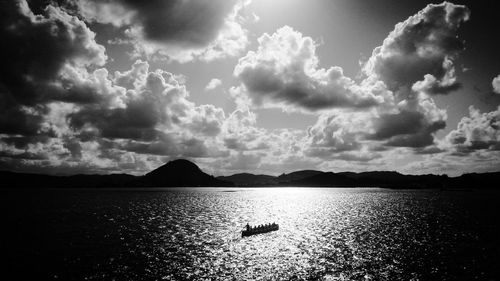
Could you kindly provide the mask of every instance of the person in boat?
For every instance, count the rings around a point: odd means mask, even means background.
[[[248,222],[247,221],[246,227],[246,231],[250,231],[251,229],[251,228]]]

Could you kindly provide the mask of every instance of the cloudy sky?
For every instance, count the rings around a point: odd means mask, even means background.
[[[0,79],[0,170],[62,174],[119,172],[142,174],[172,159],[189,158],[210,173],[221,176],[241,172],[276,174],[302,169],[333,171],[395,170],[413,174],[430,173],[456,175],[466,172],[500,171],[500,30],[499,4],[497,0],[445,2],[386,0],[369,1],[359,0],[151,0],[92,0],[46,1],[13,0],[0,2],[0,33],[2,40]]]

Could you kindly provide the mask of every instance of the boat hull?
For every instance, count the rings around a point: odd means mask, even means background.
[[[260,228],[249,230],[243,230],[242,233],[242,237],[246,237],[254,235],[266,233],[279,230],[279,226],[275,226],[264,228]]]

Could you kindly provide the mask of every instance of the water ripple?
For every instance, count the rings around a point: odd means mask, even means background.
[[[499,245],[494,236],[500,233],[498,224],[492,223],[494,214],[481,212],[482,205],[498,209],[484,194],[468,195],[435,191],[394,191],[379,189],[334,189],[260,188],[255,189],[200,189],[147,191],[69,192],[62,194],[50,206],[42,204],[37,215],[44,218],[45,226],[42,230],[45,244],[39,251],[47,261],[44,270],[57,279],[116,280],[450,280],[495,279],[498,274]],[[280,224],[280,230],[264,234],[241,238],[241,229],[247,222],[253,225],[275,222]]]

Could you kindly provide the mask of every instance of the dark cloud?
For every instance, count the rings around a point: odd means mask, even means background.
[[[379,119],[375,120],[374,124],[375,133],[366,137],[369,139],[374,140],[381,140],[386,141],[386,145],[390,146],[407,147],[424,147],[434,143],[434,133],[439,130],[445,128],[446,124],[444,120],[429,121],[423,113],[416,111],[402,111],[395,114],[388,114],[382,115]]]
[[[84,130],[88,133],[93,133],[101,137],[110,138],[132,139],[148,141],[156,138],[158,133],[155,127],[161,119],[163,117],[156,114],[155,109],[156,107],[154,103],[139,102],[128,104],[126,108],[109,109],[105,108],[95,108],[89,107],[68,115],[69,123],[72,128],[77,131]]]
[[[133,65],[131,70],[110,75],[105,68],[96,69],[104,64],[107,59],[104,48],[95,42],[95,34],[78,18],[69,14],[67,10],[54,5],[43,6],[39,1],[33,11],[26,1],[3,3],[0,22],[7,52],[0,54],[5,67],[1,68],[0,87],[0,128],[3,166],[18,169],[24,167],[28,170],[36,171],[45,167],[62,166],[66,162],[85,171],[115,167],[120,163],[143,169],[146,155],[164,155],[172,157],[215,157],[222,152],[215,149],[209,152],[202,137],[215,137],[220,133],[224,115],[223,110],[212,105],[197,106],[188,100],[188,93],[184,85],[177,81],[174,74],[160,70],[150,72],[148,63],[139,61]],[[35,156],[45,149],[52,157],[46,160]],[[74,169],[68,166],[68,171]]]
[[[53,163],[49,160],[30,161],[26,161],[26,159],[22,159],[0,158],[0,170],[7,170],[19,172],[62,175],[89,174],[103,174],[110,173],[123,172],[123,170],[117,170],[115,166],[106,167],[95,165],[95,163],[83,162],[76,163],[70,162]]]
[[[204,60],[210,60],[221,57],[237,55],[248,43],[246,32],[241,25],[243,18],[239,13],[243,6],[250,2],[245,0],[215,0],[211,1],[189,0],[171,0],[167,1],[159,0],[148,1],[132,0],[110,0],[106,1],[92,0],[72,0],[68,6],[76,8],[77,12],[88,22],[96,22],[114,25],[125,31],[124,36],[120,37],[120,41],[130,43],[134,46],[136,54],[151,57],[166,57],[184,62],[197,58]]]
[[[342,160],[350,162],[359,162],[363,163],[364,162],[368,162],[382,157],[379,153],[367,153],[363,154],[355,153],[350,153],[344,152],[334,157],[334,159]]]
[[[232,9],[236,1],[234,0],[211,0],[213,1],[181,0],[166,1],[160,0],[152,1],[130,0],[121,0],[122,3],[136,11],[136,18],[141,24],[146,38],[154,41],[171,42],[188,45],[203,46],[214,40],[223,24],[225,18]]]
[[[404,134],[396,135],[390,138],[385,144],[389,146],[402,147],[423,147],[428,146],[434,144],[434,133],[439,130],[445,128],[446,124],[444,121],[438,121],[423,127],[417,132],[413,134]]]
[[[18,159],[37,160],[44,160],[48,159],[48,155],[40,153],[41,154],[29,152],[23,152],[17,153],[9,151],[0,151],[0,159],[3,158]]]
[[[81,90],[73,88],[74,84],[63,71],[64,66],[68,66],[73,68],[91,65],[103,65],[107,58],[104,52],[104,47],[96,43],[94,39],[95,35],[85,24],[77,18],[68,14],[61,9],[50,5],[45,8],[42,15],[34,15],[25,1],[9,1],[10,5],[2,10],[0,24],[2,28],[3,50],[0,55],[3,65],[0,71],[0,81],[5,88],[2,92],[10,94],[13,100],[20,104],[29,106],[53,100],[65,100],[72,101],[73,93],[77,93],[75,101],[93,100],[93,97],[82,97],[78,94]],[[93,93],[84,87],[83,92]]]
[[[416,154],[425,155],[432,154],[436,154],[446,152],[446,150],[442,149],[437,146],[429,146],[425,147],[419,147],[414,149],[414,151]]]
[[[39,133],[40,125],[43,121],[43,115],[47,113],[48,109],[43,105],[39,105],[32,107],[24,107],[14,100],[11,95],[4,92],[0,92],[0,133],[9,134],[28,136],[34,136]]]
[[[134,0],[117,0],[111,1],[84,0],[75,2],[79,6],[83,14],[88,20],[119,25],[130,24],[137,25],[142,31],[146,39],[154,41],[171,43],[190,46],[204,46],[215,39],[224,23],[225,19],[232,10],[237,1],[235,0],[214,0],[210,1],[188,0],[171,0],[167,1],[159,0],[148,1]]]
[[[40,143],[44,144],[49,142],[48,141],[54,136],[43,134],[38,134],[40,135],[26,136],[12,136],[4,137],[0,139],[3,142],[16,148],[17,149],[26,149],[30,143]]]
[[[50,5],[46,6],[38,16],[34,14],[25,0],[3,2],[0,12],[0,30],[3,42],[0,57],[2,64],[0,71],[0,133],[31,135],[41,133],[40,128],[44,116],[48,111],[46,104],[53,101],[64,101],[80,103],[94,102],[99,97],[86,85],[78,83],[71,78],[79,69],[85,71],[86,66],[104,64],[107,58],[104,52],[104,47],[97,44],[94,39],[95,35],[85,24],[76,17],[70,15],[60,8]]]
[[[375,128],[376,132],[368,138],[375,140],[384,140],[397,135],[408,134],[414,134],[418,132],[423,125],[425,121],[424,116],[419,112],[406,111],[395,114],[387,114],[382,116],[377,120],[375,122]]]
[[[81,144],[79,140],[75,138],[72,138],[66,137],[64,140],[63,144],[64,148],[65,148],[70,152],[71,156],[75,159],[80,159],[82,156],[82,148]]]

